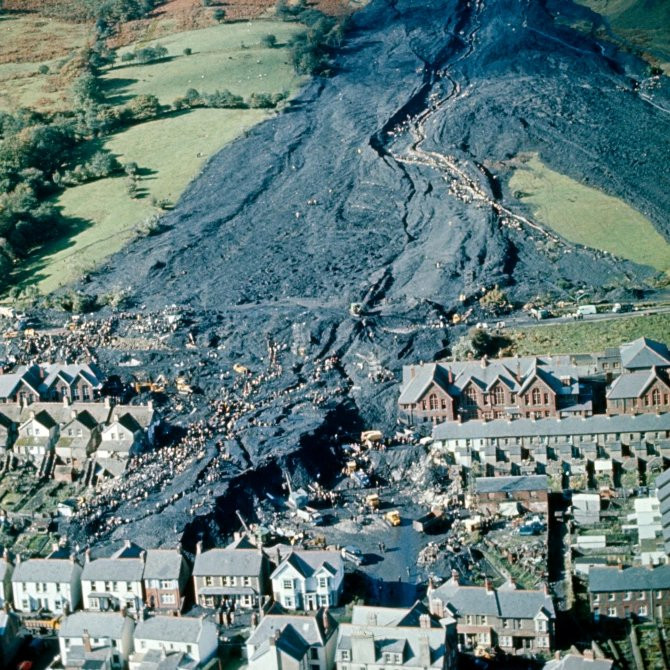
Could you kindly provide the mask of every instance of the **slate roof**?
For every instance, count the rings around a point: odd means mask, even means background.
[[[607,659],[588,659],[583,656],[574,654],[569,654],[560,659],[552,659],[543,666],[542,670],[611,670],[614,661]]]
[[[159,549],[155,550],[148,550],[146,554],[146,561],[144,569],[144,579],[179,579],[182,571],[183,561],[183,557],[181,553],[175,549],[168,549],[162,550]]]
[[[120,639],[123,634],[124,627],[127,621],[132,623],[132,619],[119,613],[103,613],[80,611],[69,615],[62,620],[58,634],[60,638],[75,637],[81,637],[84,631],[87,631],[91,638],[103,638]]]
[[[663,565],[652,569],[643,567],[633,567],[620,570],[618,567],[592,568],[589,573],[589,593],[626,591],[670,589],[670,565]]]
[[[51,415],[45,410],[35,412],[34,409],[21,425],[21,427],[25,426],[29,422],[33,420],[48,429],[54,428],[57,424]]]
[[[353,608],[351,624],[356,625],[364,625],[369,624],[373,619],[376,626],[385,626],[409,628],[413,627],[418,628],[421,622],[421,616],[429,616],[430,628],[443,628],[437,618],[430,614],[429,608],[418,600],[412,607],[408,608],[377,607],[373,606],[357,605]]]
[[[263,555],[256,549],[238,549],[221,548],[208,550],[196,555],[192,576],[260,576],[262,567]]]
[[[650,370],[645,369],[620,375],[615,379],[607,393],[607,398],[613,400],[617,399],[636,398],[640,397],[646,390],[656,379],[660,379],[665,385],[668,385],[668,380],[663,372],[654,367]]]
[[[352,624],[340,624],[337,645],[337,650],[348,650],[353,651],[352,638],[361,636],[372,637],[374,641],[375,663],[383,663],[383,652],[403,653],[403,658],[400,667],[426,667],[421,661],[421,646],[427,639],[430,650],[430,667],[440,668],[444,666],[446,630],[442,627],[425,629],[417,627],[395,627],[390,625]],[[364,660],[353,657],[352,661],[353,665]],[[356,619],[356,612],[357,606],[353,610]]]
[[[521,476],[495,477],[480,477],[475,479],[475,488],[477,493],[517,492],[522,491],[548,490],[548,480],[547,475],[523,475]]]
[[[155,411],[153,407],[149,405],[116,405],[113,409],[113,414],[122,417],[127,414],[132,417],[141,430],[149,427],[153,420],[155,415]]]
[[[327,611],[320,609],[315,615],[269,614],[262,618],[259,624],[247,641],[255,650],[250,660],[254,660],[265,654],[269,648],[269,641],[274,638],[277,631],[279,631],[279,637],[276,641],[276,645],[296,660],[302,659],[306,651],[311,646],[324,646],[327,641],[337,629],[337,623]],[[324,628],[324,618],[327,624]]]
[[[144,563],[142,559],[124,558],[99,558],[85,563],[81,577],[82,580],[91,581],[115,581],[136,582],[142,580],[144,568]]]
[[[502,419],[487,421],[471,420],[463,423],[451,422],[443,422],[434,427],[432,435],[434,440],[468,439],[510,437],[515,438],[538,436],[563,436],[593,434],[623,433],[670,430],[670,413],[650,414],[632,415],[596,415],[586,418],[577,417],[555,418],[506,420]]]
[[[343,568],[343,560],[341,554],[334,551],[292,551],[286,558],[285,557],[273,572],[270,578],[275,578],[286,565],[291,565],[302,576],[306,578],[310,577],[323,568],[333,575]]]
[[[432,592],[431,599],[439,599],[456,615],[460,616],[477,614],[482,615],[488,615],[504,618],[532,619],[543,610],[550,619],[556,617],[552,598],[542,591],[524,590],[512,588],[500,588],[487,591],[486,587],[460,585],[450,580]]]
[[[554,357],[516,357],[488,360],[484,363],[480,360],[430,363],[403,367],[402,388],[398,404],[416,404],[434,382],[453,397],[460,395],[461,391],[471,382],[486,392],[490,391],[498,381],[514,392],[523,392],[534,378],[538,377],[546,383],[559,395],[570,394],[575,395],[579,393],[578,379],[592,373],[591,367],[572,363],[569,356],[562,355]],[[564,377],[569,377],[572,383],[565,387],[560,380]]]
[[[72,561],[68,558],[32,558],[16,564],[12,577],[12,582],[24,582],[69,583],[74,573],[79,571],[80,567],[78,563]]]
[[[13,395],[20,382],[24,381],[35,393],[39,395],[40,380],[40,371],[38,367],[34,365],[32,366],[19,366],[13,373],[5,374],[0,374],[0,398],[7,398]]]
[[[665,344],[643,337],[628,343],[624,344],[620,347],[622,367],[628,369],[650,368],[653,366],[670,366],[670,352]]]
[[[59,378],[69,385],[73,384],[80,375],[84,379],[95,389],[101,389],[103,376],[99,368],[94,364],[47,364],[41,366],[45,376],[41,386],[44,391],[50,388],[57,379]]]
[[[137,623],[134,635],[135,640],[141,639],[148,640],[197,644],[204,630],[209,628],[216,638],[217,628],[213,622],[199,618],[164,616],[157,615]]]

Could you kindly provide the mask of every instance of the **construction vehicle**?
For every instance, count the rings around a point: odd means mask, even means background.
[[[380,503],[380,498],[378,494],[371,494],[366,497],[366,503],[369,508],[373,510],[379,509]]]
[[[132,383],[132,387],[138,395],[145,392],[157,393],[161,393],[165,391],[165,385],[166,381],[164,375],[159,375],[154,382],[150,379],[146,380],[137,380]]]
[[[383,433],[378,430],[369,430],[361,432],[361,442],[373,444],[382,441],[383,437]]]
[[[392,527],[396,527],[401,525],[401,518],[398,510],[391,510],[384,515],[384,520]]]
[[[357,468],[357,464],[355,460],[351,460],[346,462],[345,469],[345,474],[350,475],[351,475],[356,472]]]
[[[193,393],[193,389],[191,385],[187,381],[185,377],[180,376],[175,380],[177,392],[182,395],[189,395]]]

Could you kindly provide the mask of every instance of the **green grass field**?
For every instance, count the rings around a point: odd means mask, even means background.
[[[150,203],[150,198],[167,199],[174,203],[208,158],[245,130],[267,117],[268,113],[260,110],[237,110],[197,109],[184,114],[135,126],[109,138],[104,145],[123,162],[136,162],[146,175],[139,179],[141,198],[131,199],[127,192],[125,177],[109,178],[67,189],[56,200],[63,214],[74,221],[71,234],[41,249],[17,271],[16,280],[21,285],[36,284],[41,292],[47,293],[74,280],[123,247],[135,234],[135,228],[157,210]]]
[[[670,3],[666,0],[576,0],[581,4],[586,6],[607,18],[613,31],[617,34],[648,52],[651,60],[663,68],[666,74],[670,74]]]
[[[529,205],[538,221],[557,232],[568,241],[601,250],[643,265],[648,265],[660,271],[670,271],[670,245],[644,216],[621,200],[591,187],[587,187],[566,176],[551,170],[535,155],[515,171],[509,183],[510,188],[521,201]]]
[[[205,93],[226,89],[246,98],[253,92],[278,92],[295,90],[300,82],[289,63],[288,50],[280,48],[268,49],[260,45],[261,37],[274,33],[280,45],[301,29],[298,25],[273,21],[258,21],[251,23],[228,24],[171,35],[159,40],[146,42],[119,50],[119,56],[138,47],[149,46],[159,43],[168,49],[169,58],[162,62],[139,65],[116,66],[109,70],[103,77],[108,97],[122,103],[130,97],[142,94],[155,94],[163,104],[169,104],[192,88]],[[193,52],[189,57],[183,54],[184,48],[191,48]]]
[[[104,146],[117,156],[121,163],[137,162],[142,174],[139,183],[141,197],[133,199],[128,195],[125,177],[109,178],[67,189],[55,200],[62,213],[73,222],[67,235],[37,250],[15,273],[15,282],[22,288],[33,285],[45,294],[76,279],[122,248],[134,236],[139,225],[158,210],[151,205],[151,198],[175,203],[188,184],[198,173],[207,159],[252,126],[275,113],[267,110],[196,109],[130,127],[106,139]],[[154,94],[164,103],[169,103],[193,87],[205,93],[226,89],[245,97],[255,92],[294,94],[303,80],[295,75],[285,47],[270,49],[260,47],[261,36],[275,34],[281,46],[300,27],[268,20],[253,23],[229,24],[172,35],[160,40],[174,58],[147,65],[112,68],[105,76],[108,96],[120,105],[139,94]],[[182,54],[186,46],[194,51],[189,57]]]
[[[566,324],[537,326],[523,329],[511,330],[506,334],[512,339],[514,353],[520,355],[532,355],[597,351],[645,336],[663,342],[670,343],[670,313],[645,316],[626,316],[619,319],[597,322],[579,321]]]

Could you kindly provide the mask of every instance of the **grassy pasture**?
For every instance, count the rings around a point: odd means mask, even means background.
[[[42,293],[47,293],[74,280],[120,249],[135,236],[137,227],[158,210],[151,205],[151,198],[175,202],[189,183],[198,173],[207,159],[252,126],[268,117],[273,111],[253,109],[234,110],[216,109],[196,109],[130,127],[106,139],[102,145],[117,156],[121,163],[134,162],[140,167],[139,198],[130,198],[125,177],[108,178],[66,189],[56,200],[62,214],[72,221],[71,230],[64,236],[35,251],[30,259],[18,268],[15,276],[18,286],[36,285]],[[192,87],[206,93],[226,88],[247,98],[252,92],[295,92],[301,81],[288,62],[288,50],[284,48],[267,49],[260,46],[261,36],[273,33],[282,45],[299,27],[292,24],[263,21],[253,24],[226,24],[174,35],[160,40],[169,50],[170,57],[161,62],[112,68],[104,76],[109,102],[124,103],[140,94],[154,94],[164,103],[169,103]],[[182,54],[186,46],[194,51],[189,57]],[[144,42],[135,46],[146,46],[152,42]]]
[[[533,156],[515,171],[509,182],[510,188],[521,201],[530,205],[534,215],[539,221],[571,242],[608,252],[637,263],[650,266],[660,271],[670,271],[670,245],[644,216],[621,200],[606,194],[594,188],[585,186],[566,176],[551,170],[541,162],[537,156]]]
[[[260,21],[252,23],[226,24],[195,31],[189,31],[119,49],[119,56],[138,47],[150,46],[159,43],[168,49],[169,57],[160,63],[117,65],[105,73],[103,80],[107,94],[111,101],[123,102],[131,97],[142,94],[155,94],[164,105],[183,95],[190,87],[202,92],[209,93],[226,88],[246,98],[253,92],[278,92],[295,89],[300,82],[289,63],[288,50],[279,48],[271,49],[261,47],[260,41],[263,36],[271,33],[276,36],[279,44],[285,44],[290,37],[301,29],[297,25],[270,21]],[[189,57],[183,54],[184,48],[191,48],[194,52]]]
[[[656,63],[663,68],[666,74],[670,74],[670,3],[666,0],[576,0],[581,4],[586,6],[607,18],[614,32],[647,52],[650,56],[649,60]]]
[[[506,334],[512,339],[514,352],[519,355],[530,355],[585,352],[602,350],[606,347],[617,346],[622,342],[628,342],[643,336],[660,341],[670,343],[670,314],[665,313],[647,316],[623,316],[618,319],[598,322],[578,321],[564,324],[536,326],[522,329],[511,330]]]
[[[157,210],[150,203],[150,197],[175,201],[198,172],[208,158],[246,129],[267,117],[268,113],[260,110],[237,110],[199,109],[187,113],[135,126],[107,139],[104,146],[114,153],[122,163],[133,161],[139,165],[142,175],[139,181],[140,197],[132,200],[126,190],[125,177],[109,178],[67,189],[56,199],[62,213],[73,221],[72,231],[67,235],[40,249],[17,271],[16,278],[20,285],[36,284],[41,292],[47,293],[74,280],[123,247],[136,233],[136,227]]]

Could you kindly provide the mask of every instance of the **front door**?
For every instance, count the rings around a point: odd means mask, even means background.
[[[306,609],[309,610],[316,610],[317,608],[316,599],[316,595],[314,594],[307,594],[306,597]]]

